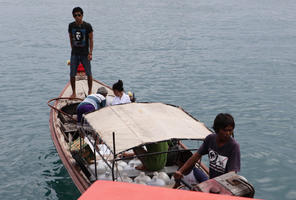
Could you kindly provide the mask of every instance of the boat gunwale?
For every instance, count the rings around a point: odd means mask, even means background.
[[[86,181],[87,179],[83,178],[83,176],[80,172],[80,170],[76,169],[71,162],[70,159],[75,159],[71,156],[71,158],[66,154],[66,149],[62,147],[61,142],[58,136],[59,135],[61,135],[57,132],[57,128],[54,122],[54,118],[57,118],[57,114],[55,117],[55,112],[59,112],[57,110],[51,107],[50,111],[49,126],[51,134],[52,139],[58,154],[63,164],[67,170],[68,173],[72,179],[74,183],[80,192],[83,193],[91,184],[90,182]],[[69,81],[63,89],[59,96],[59,98],[63,97],[64,94],[67,88],[71,86]],[[96,80],[92,80],[102,85],[111,89],[110,87],[103,83],[99,81]],[[56,107],[59,103],[60,102],[56,101],[54,103],[54,107]]]

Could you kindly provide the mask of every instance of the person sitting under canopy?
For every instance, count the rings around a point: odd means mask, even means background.
[[[160,153],[162,154],[150,155],[138,157],[142,163],[142,165],[136,167],[136,169],[141,170],[153,171],[157,171],[162,169],[165,167],[167,160],[167,153]],[[167,152],[168,150],[168,144],[165,140],[165,142],[154,143],[148,144],[145,145],[146,149],[145,150],[143,146],[133,148],[134,153],[137,155],[143,155],[151,153],[163,152]]]

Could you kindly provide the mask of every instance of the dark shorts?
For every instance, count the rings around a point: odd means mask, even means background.
[[[83,65],[87,76],[91,76],[92,74],[91,69],[91,65],[87,55],[80,55],[72,54],[71,57],[70,64],[71,62],[70,71],[70,75],[71,77],[75,77],[76,75],[78,66],[80,63],[80,61]]]
[[[209,179],[208,177],[201,169],[194,167],[193,169],[193,173],[196,180],[200,183],[205,181]]]
[[[95,111],[95,107],[91,104],[80,104],[79,106],[78,104],[77,113],[77,121],[80,122],[81,122],[82,115],[86,113],[88,113],[94,111]]]

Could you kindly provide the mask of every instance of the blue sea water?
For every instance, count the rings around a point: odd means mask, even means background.
[[[295,154],[296,134],[296,88],[296,56],[296,2],[292,0],[235,0],[223,1],[187,0],[183,1],[169,0],[136,0],[80,1],[0,0],[1,17],[0,50],[1,69],[0,78],[0,113],[1,117],[0,136],[0,199],[77,199],[80,195],[60,160],[51,139],[48,126],[49,110],[46,103],[49,99],[57,97],[69,79],[69,69],[66,63],[70,55],[67,25],[73,20],[71,13],[74,6],[81,6],[85,11],[84,20],[92,24],[94,31],[94,48],[92,66],[94,78],[111,85],[119,79],[123,80],[125,89],[134,91],[139,101],[158,101],[178,105],[210,127],[216,115],[221,112],[230,112],[236,120],[235,138],[241,145],[242,167],[240,174],[244,176],[256,187],[256,198],[273,200],[282,199],[296,199],[296,158]]]

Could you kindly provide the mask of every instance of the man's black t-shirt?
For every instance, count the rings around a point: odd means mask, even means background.
[[[221,147],[218,147],[217,143],[216,142],[217,134],[214,133],[207,136],[198,151],[199,154],[202,155],[208,154],[210,165],[209,163],[210,173],[210,178],[213,178],[219,176],[228,172],[233,171],[237,172],[240,171],[240,148],[238,143],[231,137],[228,142]]]
[[[69,24],[68,31],[71,35],[72,39],[72,50],[71,54],[82,55],[88,55],[89,51],[89,34],[94,31],[93,30],[91,24],[84,22],[80,25],[79,25],[74,22],[73,22]]]

